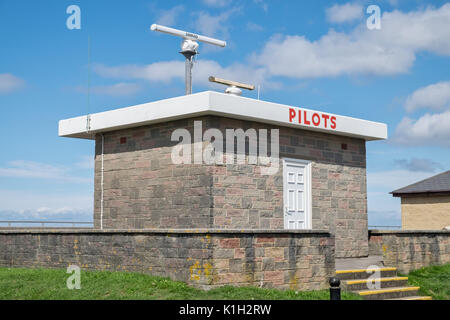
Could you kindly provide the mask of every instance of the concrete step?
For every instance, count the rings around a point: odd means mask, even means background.
[[[432,300],[432,297],[430,296],[408,296],[410,297],[406,297],[391,299],[385,299],[388,300]]]
[[[385,267],[383,257],[382,255],[379,256],[371,255],[366,257],[346,258],[335,258],[335,264],[336,270],[361,269],[365,269],[371,266]]]
[[[366,279],[373,275],[373,274],[376,270],[380,271],[380,273],[379,278],[390,277],[395,277],[397,273],[397,269],[396,268],[382,267],[384,268],[374,269],[361,269],[341,270],[337,270],[336,273],[336,277],[338,277],[341,281],[344,280],[351,280]]]
[[[360,294],[364,299],[369,300],[375,300],[394,299],[407,297],[418,296],[418,292],[421,287],[391,287],[393,288],[388,288],[372,290],[366,290],[356,291],[356,293]]]
[[[399,287],[408,286],[408,277],[387,277],[385,278],[369,279],[347,280],[342,281],[342,289],[349,291],[354,291],[369,290],[373,288],[378,288],[382,289],[384,288]]]

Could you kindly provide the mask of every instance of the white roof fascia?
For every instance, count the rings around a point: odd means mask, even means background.
[[[306,109],[226,94],[209,91],[195,94],[166,99],[134,106],[97,113],[90,115],[89,130],[87,130],[88,122],[87,115],[59,121],[59,136],[89,139],[94,139],[96,133],[105,132],[193,117],[205,115],[214,115],[238,119],[255,121],[275,125],[346,136],[361,138],[365,140],[378,140],[387,139],[387,124],[359,119]],[[321,117],[328,117],[326,128],[323,119],[318,126],[314,126],[311,119],[314,113]],[[310,124],[298,123],[298,113],[305,115]],[[330,128],[330,117],[335,117],[336,128]],[[290,119],[290,112],[296,112],[295,118]]]

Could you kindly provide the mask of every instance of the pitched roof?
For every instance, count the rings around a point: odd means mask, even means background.
[[[407,186],[393,191],[390,193],[394,196],[400,196],[404,194],[410,194],[431,193],[435,193],[450,192],[450,170],[445,172],[444,172],[423,180]]]

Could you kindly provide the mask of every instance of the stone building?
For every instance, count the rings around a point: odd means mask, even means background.
[[[439,174],[391,192],[394,197],[401,197],[402,226],[402,230],[441,230],[445,228],[450,228],[450,170]]]
[[[59,121],[59,136],[95,140],[95,171],[94,228],[107,230],[124,229],[166,229],[283,230],[288,229],[325,230],[335,237],[336,257],[359,257],[368,255],[366,174],[366,141],[387,139],[387,126],[384,124],[290,106],[209,91]]]

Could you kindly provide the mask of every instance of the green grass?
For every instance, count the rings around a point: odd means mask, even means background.
[[[433,300],[450,300],[450,264],[446,264],[444,265],[436,266],[432,266],[419,269],[412,271],[407,275],[409,284],[415,286],[420,286],[420,295],[432,296]]]
[[[0,299],[14,300],[18,299],[35,300],[48,300],[91,299],[95,300],[114,299],[134,299],[138,300],[147,299],[178,299],[229,300],[329,300],[329,290],[311,291],[302,291],[267,289],[252,287],[238,287],[226,286],[206,291],[194,288],[182,282],[172,281],[166,278],[137,273],[123,272],[93,271],[81,271],[81,290],[68,290],[65,283],[70,275],[64,269],[34,269],[12,268],[0,268]],[[342,298],[348,300],[361,298],[357,295],[343,291]]]

